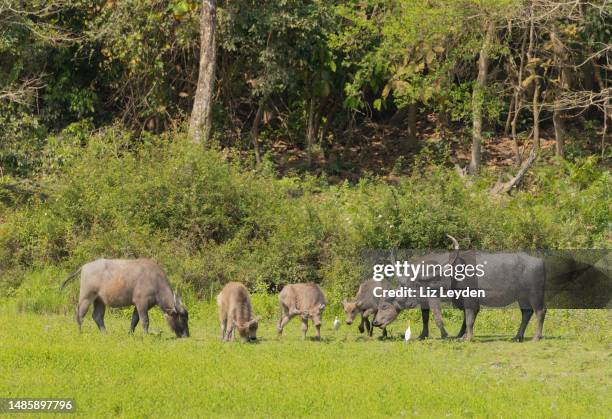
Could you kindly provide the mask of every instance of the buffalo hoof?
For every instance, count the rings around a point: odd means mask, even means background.
[[[513,338],[513,341],[518,342],[523,342],[524,339],[523,336],[518,336],[518,335]]]
[[[359,326],[358,329],[360,333],[364,333],[365,329],[363,326]]]
[[[428,335],[426,334],[423,334],[419,335],[417,339],[420,340],[424,340],[428,338]]]
[[[536,342],[540,341],[542,337],[540,336],[535,336],[532,338],[532,342]]]

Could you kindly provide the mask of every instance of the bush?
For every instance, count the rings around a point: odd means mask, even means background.
[[[152,257],[165,267],[172,282],[186,290],[190,298],[211,300],[225,282],[235,280],[246,283],[254,292],[277,292],[285,283],[313,281],[324,284],[331,303],[355,291],[361,277],[361,252],[366,249],[411,248],[449,248],[447,233],[459,238],[462,247],[494,249],[609,247],[609,173],[590,160],[533,169],[527,189],[511,197],[492,198],[487,191],[494,180],[489,175],[469,185],[452,170],[429,164],[392,186],[377,179],[363,179],[356,185],[343,184],[331,186],[318,177],[276,179],[268,170],[262,173],[242,171],[219,153],[192,145],[180,137],[148,137],[138,143],[118,130],[107,130],[87,139],[61,145],[50,141],[50,147],[61,151],[62,159],[55,158],[50,148],[45,155],[56,163],[39,181],[48,186],[47,199],[35,198],[25,205],[5,209],[0,230],[0,264],[3,295],[14,292],[22,282],[28,291],[38,283],[30,273],[51,269],[69,273],[85,262],[102,257]]]

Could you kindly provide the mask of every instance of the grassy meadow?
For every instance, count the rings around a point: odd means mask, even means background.
[[[520,318],[519,310],[482,310],[477,320],[475,341],[470,343],[441,339],[432,321],[430,340],[405,342],[401,340],[408,317],[412,319],[413,337],[419,334],[421,326],[418,310],[405,313],[390,327],[391,339],[384,340],[361,336],[356,327],[343,324],[336,334],[331,329],[334,305],[327,313],[322,329],[323,342],[301,341],[299,319],[293,319],[279,340],[275,331],[274,297],[254,296],[255,311],[264,315],[257,344],[221,343],[214,306],[204,301],[196,305],[190,326],[192,338],[174,339],[157,309],[152,309],[151,334],[143,336],[140,327],[133,336],[127,334],[129,319],[126,311],[114,311],[106,315],[107,335],[100,334],[88,314],[82,334],[78,335],[72,314],[42,314],[20,311],[13,302],[3,303],[0,314],[0,394],[4,397],[52,397],[75,398],[77,416],[167,417],[171,416],[194,417],[301,417],[410,416],[433,417],[610,417],[612,413],[611,385],[612,365],[612,338],[609,326],[612,316],[607,310],[549,310],[542,342],[511,343]],[[455,334],[460,324],[459,313],[449,309],[444,313],[448,331]],[[527,338],[533,334],[533,323],[527,331]]]
[[[492,173],[485,173],[475,182],[466,182],[453,168],[438,164],[438,157],[424,154],[413,173],[391,184],[380,178],[363,177],[357,184],[328,182],[324,176],[277,176],[275,170],[249,171],[217,152],[164,136],[135,146],[130,137],[114,130],[104,130],[73,147],[58,141],[50,159],[39,180],[45,192],[24,199],[9,193],[0,194],[0,397],[52,397],[75,398],[77,415],[88,417],[377,417],[383,416],[462,417],[612,417],[610,311],[549,311],[542,343],[511,343],[521,318],[518,310],[483,310],[476,321],[476,342],[441,341],[432,320],[430,340],[405,344],[401,339],[410,315],[415,337],[421,329],[419,312],[404,313],[391,328],[393,338],[383,341],[358,334],[356,324],[333,333],[331,325],[342,299],[355,294],[362,275],[364,249],[448,249],[447,233],[457,237],[463,249],[604,249],[610,247],[609,174],[594,158],[533,169],[528,190],[491,200]],[[99,257],[114,258],[151,257],[163,266],[174,289],[181,288],[190,314],[192,338],[178,341],[169,331],[158,309],[152,310],[151,335],[128,335],[131,310],[107,312],[108,336],[99,333],[89,313],[81,335],[73,319],[79,284],[75,280],[60,294],[57,286],[78,267]],[[276,291],[288,283],[313,281],[322,285],[331,304],[326,311],[322,342],[300,341],[300,321],[294,318],[279,341],[275,328],[279,313]],[[213,298],[230,279],[243,282],[252,293],[256,313],[263,316],[259,344],[221,343]],[[459,311],[449,309],[444,312],[449,333],[457,333],[461,320]]]

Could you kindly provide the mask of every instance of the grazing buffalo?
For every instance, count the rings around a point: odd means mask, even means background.
[[[63,282],[60,289],[64,288],[66,284],[80,273],[80,293],[76,313],[76,319],[80,331],[83,319],[92,303],[94,304],[93,318],[101,332],[105,332],[104,317],[106,306],[113,307],[122,307],[135,306],[129,332],[133,332],[137,324],[141,321],[144,332],[148,333],[149,320],[148,315],[149,309],[156,305],[163,311],[170,327],[178,337],[189,337],[188,314],[182,303],[180,295],[174,294],[162,269],[157,263],[148,259],[135,259],[131,260],[115,259],[99,259],[84,265]]]
[[[243,284],[236,282],[228,282],[217,296],[217,300],[219,319],[221,324],[222,340],[227,341],[231,340],[234,329],[237,329],[241,339],[244,342],[257,340],[256,335],[258,326],[259,318],[254,316],[249,293],[247,289]]]
[[[429,277],[421,276],[414,281],[403,285],[413,288],[427,288],[437,290],[443,289],[448,296],[450,290],[456,293],[468,291],[482,290],[485,295],[467,296],[454,295],[446,298],[450,298],[454,306],[464,311],[463,324],[457,337],[470,341],[473,336],[473,326],[481,305],[493,307],[505,307],[517,301],[522,314],[522,320],[514,340],[523,341],[525,330],[535,310],[537,320],[536,331],[533,337],[534,341],[541,340],[546,309],[544,302],[545,276],[545,268],[543,259],[522,252],[512,253],[494,253],[471,251],[459,252],[457,240],[449,236],[453,241],[455,248],[454,254],[436,255],[429,260],[436,261],[448,260],[453,267],[473,265],[477,262],[484,266],[482,276],[474,276],[460,281],[452,277],[442,275]],[[414,298],[407,297],[396,299],[387,299],[379,307],[374,325],[385,325],[396,318],[401,308],[416,305]],[[437,300],[439,305],[440,296],[428,298],[430,303]]]
[[[421,340],[429,337],[429,326],[430,310],[433,312],[436,325],[440,331],[441,338],[445,339],[449,336],[444,325],[441,308],[441,303],[442,299],[438,298],[423,298],[414,299],[406,298],[381,298],[377,309],[377,313],[372,323],[374,326],[384,328],[396,318],[402,310],[409,309],[419,305],[421,309],[421,313],[423,325],[421,333],[417,338]]]
[[[281,316],[278,325],[278,332],[281,336],[284,327],[293,317],[299,315],[302,319],[302,325],[303,339],[305,339],[308,328],[308,320],[311,319],[316,329],[316,339],[320,341],[320,330],[322,313],[327,303],[326,299],[322,291],[318,285],[313,283],[307,283],[305,284],[290,284],[285,286],[280,292],[279,297]]]
[[[361,321],[358,327],[360,333],[364,333],[364,327],[370,337],[373,335],[374,322],[370,322],[369,317],[373,315],[373,321],[378,311],[378,307],[381,297],[375,296],[375,288],[380,287],[384,289],[391,289],[391,284],[387,281],[376,281],[371,279],[362,283],[353,301],[342,301],[343,307],[346,314],[346,324],[351,325],[357,315],[360,315]],[[382,327],[382,336],[384,339],[387,335],[386,327]]]

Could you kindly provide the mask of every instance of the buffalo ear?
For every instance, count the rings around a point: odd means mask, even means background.
[[[183,305],[182,300],[180,288],[179,290],[178,288],[176,294],[174,294],[175,304],[176,309],[179,310],[182,306]]]
[[[256,317],[250,320],[248,324],[249,327],[253,325],[254,324],[258,323],[261,319],[261,317],[260,316],[256,316]]]
[[[393,301],[393,303],[392,303],[395,308],[399,311],[401,310],[401,306],[400,305],[397,301]]]
[[[342,302],[343,307],[345,308],[348,303],[346,299],[345,298]]]

